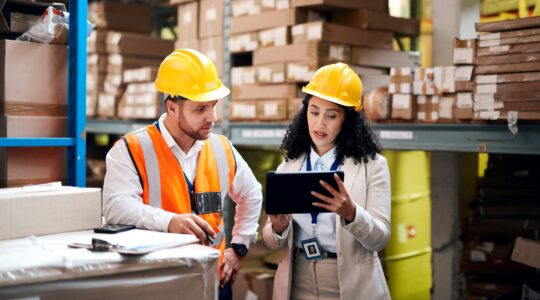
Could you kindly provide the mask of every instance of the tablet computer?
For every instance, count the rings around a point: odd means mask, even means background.
[[[331,185],[334,189],[339,190],[337,183],[333,176],[336,172],[341,179],[344,180],[344,171],[314,172],[307,172],[277,173],[272,171],[267,173],[265,207],[266,214],[289,214],[294,213],[329,212],[328,210],[318,207],[312,205],[313,202],[323,202],[311,194],[311,190],[327,196],[332,196],[318,181],[322,180]]]

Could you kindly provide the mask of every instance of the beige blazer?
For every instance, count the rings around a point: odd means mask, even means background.
[[[391,202],[390,179],[386,159],[378,154],[375,159],[368,162],[355,165],[353,160],[349,158],[346,159],[342,168],[345,174],[345,186],[351,198],[356,204],[356,215],[354,221],[346,225],[343,217],[336,218],[337,251],[338,276],[340,291],[340,299],[390,299],[388,288],[377,252],[383,249],[389,240],[390,236],[390,220]],[[271,250],[285,249],[275,277],[273,291],[273,299],[278,300],[290,299],[291,287],[293,236],[293,230],[286,230],[281,237],[273,232],[270,220],[268,218],[263,229],[263,236],[265,243]],[[285,161],[278,167],[277,172],[295,172],[300,170],[305,158],[303,156],[295,160]],[[290,220],[289,229],[294,228]]]

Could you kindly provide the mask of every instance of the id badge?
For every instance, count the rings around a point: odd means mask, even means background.
[[[197,214],[222,213],[221,198],[221,192],[207,192],[205,193],[195,193],[195,205]]]
[[[323,257],[321,249],[322,249],[319,244],[317,239],[316,238],[312,238],[310,239],[302,240],[301,243],[304,253],[306,259],[309,260],[315,260],[322,259]]]

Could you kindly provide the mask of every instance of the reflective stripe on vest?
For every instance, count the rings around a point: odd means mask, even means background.
[[[161,134],[155,125],[150,125],[145,128],[128,134],[124,136],[131,156],[141,179],[143,190],[142,198],[144,203],[172,212],[181,214],[192,212],[188,187],[180,164],[166,143]],[[229,188],[232,184],[236,168],[233,150],[227,139],[223,136],[212,134],[205,143],[199,154],[194,185],[198,202],[203,210],[217,207],[204,202],[208,201],[217,200],[220,208],[222,208]],[[199,214],[199,216],[207,221],[214,229],[218,233],[224,234],[224,225],[221,210]],[[224,237],[219,246],[220,250],[224,252],[225,240]]]

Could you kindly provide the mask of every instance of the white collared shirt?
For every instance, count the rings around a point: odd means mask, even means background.
[[[103,213],[108,223],[117,224],[134,224],[139,228],[167,232],[170,221],[175,214],[144,204],[141,196],[143,191],[138,174],[128,151],[127,146],[123,140],[119,140],[110,150],[106,157],[106,172],[103,190]],[[262,204],[262,197],[261,186],[245,161],[233,146],[233,150],[237,167],[232,186],[229,190],[229,196],[236,203],[235,224],[232,231],[233,237],[232,242],[248,245],[255,240],[258,226],[258,222]],[[184,153],[174,140],[164,123],[165,113],[158,120],[162,136],[178,161],[189,180],[193,183],[196,173],[197,161],[200,151],[204,145],[204,141],[196,141],[187,153]]]
[[[316,234],[317,239],[320,245],[324,250],[332,252],[337,252],[336,235],[336,213],[319,213],[317,217]],[[293,214],[292,216],[294,229],[294,246],[302,248],[301,242],[302,240],[309,239],[314,237],[313,232],[312,218],[311,214]],[[311,164],[311,169],[315,171],[315,165],[319,159],[323,165],[322,171],[329,171],[336,158],[335,152],[336,147],[333,148],[321,157],[317,153],[311,146],[310,158]],[[302,166],[301,171],[307,171],[306,162]]]

